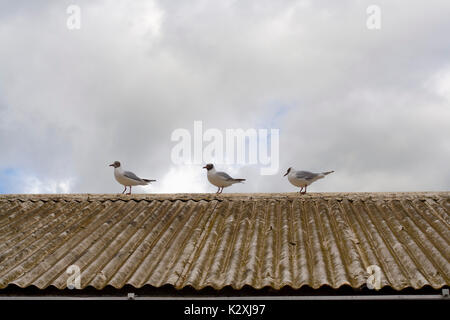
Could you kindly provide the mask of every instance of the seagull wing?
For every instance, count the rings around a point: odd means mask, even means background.
[[[297,171],[295,175],[297,177],[295,178],[306,180],[312,180],[318,176],[318,175],[319,174],[306,171]]]
[[[222,179],[226,181],[234,180],[233,178],[226,173],[224,172],[216,172],[216,175]]]
[[[135,174],[129,171],[124,171],[124,176],[130,179],[135,180],[139,182],[142,182],[143,180],[135,175]]]

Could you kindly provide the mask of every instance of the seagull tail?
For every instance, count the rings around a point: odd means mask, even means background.
[[[232,179],[236,182],[241,182],[246,181],[246,179]]]
[[[334,172],[335,171],[330,171],[326,172],[323,172],[323,175],[327,175]]]
[[[148,183],[157,181],[157,180],[143,179],[142,180]]]

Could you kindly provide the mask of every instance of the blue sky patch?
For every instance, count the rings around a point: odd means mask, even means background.
[[[19,193],[20,191],[20,183],[22,183],[18,180],[22,180],[22,176],[23,176],[22,172],[18,169],[14,168],[3,168],[5,169],[0,169],[0,193],[3,194]]]

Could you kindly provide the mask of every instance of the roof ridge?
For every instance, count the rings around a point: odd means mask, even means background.
[[[167,200],[172,201],[199,201],[204,200],[206,201],[217,200],[221,201],[226,200],[233,200],[272,199],[276,200],[283,199],[328,199],[341,200],[346,199],[350,200],[355,199],[365,199],[376,198],[380,199],[399,198],[403,199],[408,198],[418,199],[423,198],[445,198],[450,197],[450,191],[427,191],[425,192],[330,192],[310,193],[303,195],[296,193],[230,193],[226,194],[204,193],[184,193],[162,194],[135,194],[131,195],[115,194],[94,194],[90,193],[82,194],[0,194],[0,200],[39,201],[119,201],[117,200],[127,201],[131,200],[138,201],[144,200],[151,201],[163,201]]]

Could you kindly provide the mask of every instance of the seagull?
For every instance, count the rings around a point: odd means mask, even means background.
[[[307,186],[331,173],[335,171],[331,171],[319,173],[315,173],[307,171],[296,171],[294,168],[290,167],[284,175],[284,176],[288,175],[288,179],[290,183],[297,187],[300,187],[300,194],[305,194]],[[303,188],[305,190],[302,192]]]
[[[216,194],[218,194],[222,193],[224,187],[227,187],[233,185],[231,184],[242,182],[246,180],[247,179],[235,179],[228,175],[227,173],[223,172],[217,172],[215,169],[213,164],[208,164],[202,168],[207,169],[207,177],[210,183],[218,187]]]
[[[121,193],[123,194],[126,192],[126,188],[129,187],[130,189],[128,194],[131,194],[131,190],[132,186],[141,185],[146,185],[152,182],[156,181],[157,180],[143,179],[142,179],[137,176],[132,172],[123,170],[119,161],[115,161],[115,162],[109,165],[110,166],[114,167],[114,175],[116,180],[121,184],[125,186],[125,190]]]

